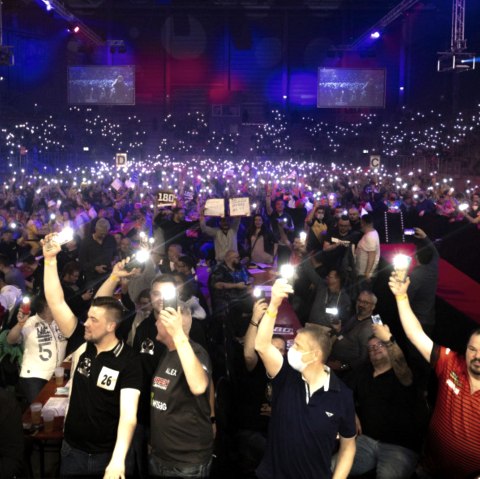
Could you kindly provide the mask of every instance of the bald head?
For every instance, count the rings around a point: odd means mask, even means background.
[[[228,267],[233,268],[240,263],[240,258],[239,253],[233,250],[229,250],[225,255],[224,259],[225,263]]]

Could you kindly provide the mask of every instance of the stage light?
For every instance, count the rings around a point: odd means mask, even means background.
[[[47,11],[51,11],[53,8],[50,2],[50,0],[42,0],[45,5]]]
[[[404,87],[402,86],[399,87],[400,91],[404,91]]]
[[[370,36],[372,39],[376,39],[380,38],[380,32],[378,31],[374,31],[376,32],[372,32]]]
[[[72,23],[67,26],[67,31],[70,33],[75,33],[75,34],[79,33],[80,29],[80,27],[76,24]]]

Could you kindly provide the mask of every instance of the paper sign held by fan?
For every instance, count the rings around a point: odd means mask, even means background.
[[[176,197],[174,193],[170,191],[159,191],[157,195],[157,206],[160,208],[170,206],[174,206],[176,203]]]
[[[248,197],[241,197],[237,198],[233,198],[229,199],[229,206],[230,216],[250,216],[250,202]]]
[[[119,179],[117,178],[112,182],[111,187],[117,191],[119,191],[122,186],[123,186],[123,182]]]
[[[215,216],[224,217],[225,215],[225,204],[224,199],[208,199],[205,204],[205,209],[204,214],[207,216]]]

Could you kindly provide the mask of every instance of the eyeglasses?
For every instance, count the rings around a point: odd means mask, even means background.
[[[380,342],[379,342],[375,344],[367,347],[368,352],[371,352],[379,350],[384,348],[385,346]]]

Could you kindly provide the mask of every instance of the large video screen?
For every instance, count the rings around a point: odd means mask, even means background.
[[[135,70],[134,66],[128,65],[126,66],[73,66],[69,67],[68,78],[68,102],[71,104],[86,104],[131,105],[135,105]]]
[[[385,84],[386,76],[385,69],[319,68],[318,73],[317,106],[319,108],[385,108]]]

